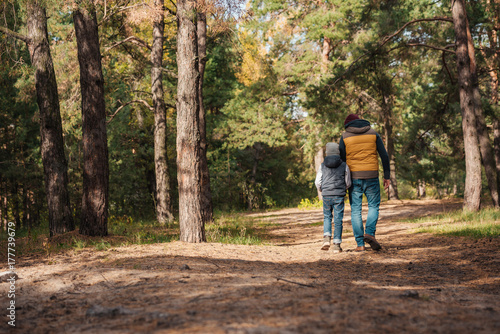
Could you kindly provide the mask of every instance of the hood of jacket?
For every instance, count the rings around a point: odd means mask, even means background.
[[[342,162],[342,160],[339,155],[329,155],[328,157],[327,155],[324,161],[324,165],[329,168],[336,168],[340,166]]]
[[[369,121],[361,119],[357,119],[350,122],[345,125],[346,131],[352,133],[359,134],[367,132],[371,128],[370,123]]]

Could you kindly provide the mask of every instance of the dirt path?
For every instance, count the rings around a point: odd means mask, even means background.
[[[458,238],[445,238],[424,234],[414,234],[410,231],[418,226],[403,222],[409,217],[419,217],[457,208],[459,203],[446,201],[406,201],[382,204],[377,236],[383,247],[382,251],[352,252],[355,246],[348,211],[345,218],[343,254],[320,251],[322,232],[322,210],[307,211],[294,209],[250,215],[267,223],[273,242],[268,246],[248,246],[217,244],[187,244],[179,242],[139,246],[122,247],[106,251],[85,251],[42,259],[20,259],[18,264],[17,299],[17,332],[22,333],[336,333],[344,332],[387,333],[500,333],[500,239],[474,240]],[[6,283],[2,283],[1,305],[7,305]],[[7,331],[5,317],[0,330]]]

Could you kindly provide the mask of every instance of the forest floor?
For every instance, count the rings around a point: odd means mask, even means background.
[[[267,223],[262,225],[270,237],[262,247],[211,243],[189,244],[177,241],[159,244],[124,246],[101,251],[90,249],[64,252],[57,255],[24,257],[17,259],[16,304],[16,328],[18,333],[338,333],[500,333],[500,238],[475,239],[459,237],[448,237],[411,232],[416,228],[433,222],[407,223],[408,219],[459,209],[460,202],[430,200],[386,202],[381,205],[377,236],[384,249],[379,251],[354,252],[355,244],[350,223],[350,212],[347,204],[344,223],[343,252],[339,254],[320,250],[322,239],[322,211],[293,209],[250,214],[254,218]],[[2,308],[6,313],[8,283],[0,283]],[[7,318],[3,316],[0,332],[8,331]]]

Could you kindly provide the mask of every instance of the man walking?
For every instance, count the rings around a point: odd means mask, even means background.
[[[380,136],[376,131],[372,129],[369,122],[361,119],[356,114],[350,114],[345,120],[344,124],[346,130],[342,135],[339,145],[340,153],[341,158],[346,162],[352,174],[352,185],[349,191],[349,200],[351,208],[351,220],[353,231],[357,245],[356,251],[365,251],[365,242],[369,244],[373,250],[378,250],[382,247],[375,238],[376,226],[379,214],[380,198],[380,186],[378,176],[379,167],[377,153],[381,157],[384,173],[384,188],[388,189],[390,182],[390,165],[388,155]],[[362,219],[362,202],[363,194],[366,195],[368,203],[368,215],[366,221],[366,229],[364,229]]]

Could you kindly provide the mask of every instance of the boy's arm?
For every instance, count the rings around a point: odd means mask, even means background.
[[[349,168],[346,164],[345,181],[347,189],[348,188],[350,188],[352,184],[351,177],[351,173]]]
[[[321,166],[318,170],[315,181],[315,185],[320,193],[322,190],[321,191],[322,175],[322,169]]]

